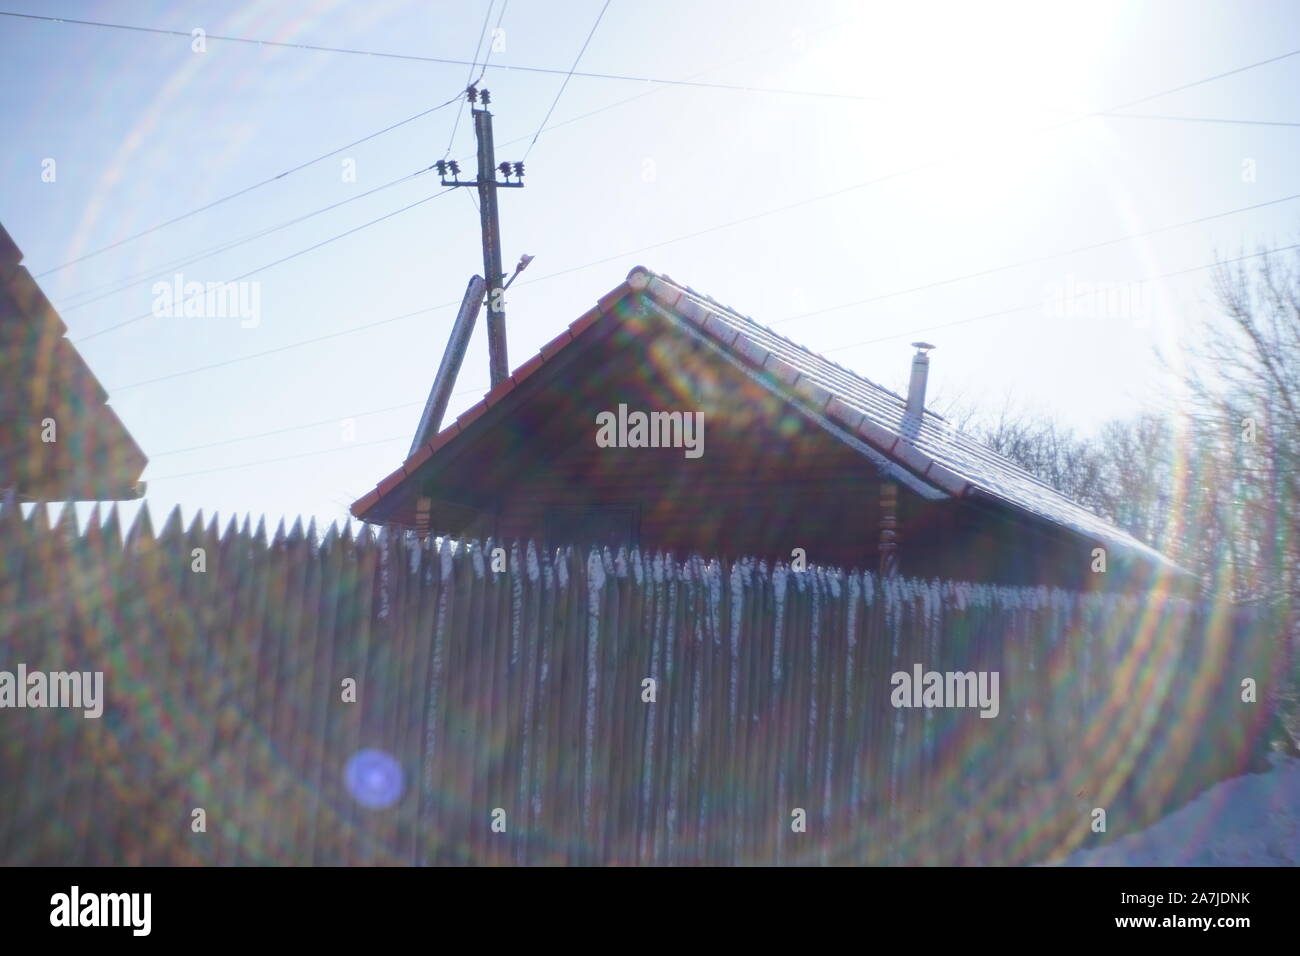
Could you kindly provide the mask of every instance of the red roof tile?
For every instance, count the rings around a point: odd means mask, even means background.
[[[569,329],[571,336],[575,339],[594,324],[602,317],[603,313],[599,307],[595,307],[569,325]]]
[[[544,359],[549,360],[572,339],[572,336],[567,328],[557,336],[541,348],[540,353]]]
[[[602,313],[610,311],[618,302],[627,297],[631,290],[626,282],[625,282],[600,298],[597,303],[597,309]]]
[[[435,452],[448,443],[455,436],[460,433],[460,425],[458,421],[453,423],[441,431],[431,439],[428,444],[431,450]]]
[[[409,456],[403,464],[403,471],[408,476],[414,473],[415,469],[433,456],[433,450],[427,442]]]
[[[497,403],[516,387],[513,378],[508,377],[495,386],[485,395],[484,402],[490,407]]]
[[[468,427],[473,422],[487,412],[488,408],[486,402],[481,401],[457,417],[457,423],[462,431]]]
[[[535,355],[518,368],[511,377],[517,385],[521,383],[543,365],[545,360],[540,354]]]
[[[363,518],[364,514],[380,500],[381,496],[378,488],[372,490],[353,503],[350,510],[353,516],[359,518]]]
[[[386,495],[400,484],[407,476],[404,466],[399,468],[380,481],[376,488],[381,497]]]

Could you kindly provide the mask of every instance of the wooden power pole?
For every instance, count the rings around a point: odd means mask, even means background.
[[[495,164],[492,123],[492,115],[487,108],[490,102],[490,92],[485,89],[480,91],[471,86],[466,93],[471,106],[478,148],[478,167],[476,181],[459,181],[459,165],[454,161],[440,161],[435,164],[445,186],[470,186],[478,189],[485,280],[486,284],[487,326],[491,385],[495,386],[509,376],[503,290],[505,277],[503,269],[497,199],[497,189],[502,188],[522,188],[523,162]],[[504,182],[496,179],[498,170],[504,175]]]

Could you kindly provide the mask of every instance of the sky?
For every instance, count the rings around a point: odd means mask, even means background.
[[[905,390],[914,339],[933,342],[930,395],[981,409],[1021,408],[1089,433],[1109,419],[1176,408],[1179,358],[1217,313],[1209,268],[1215,261],[1300,242],[1300,54],[1300,6],[1293,2],[1011,3],[716,2],[589,0],[160,3],[0,0],[1,11],[177,31],[177,35],[0,16],[0,218],[150,462],[143,476],[155,525],[169,512],[315,518],[321,530],[400,464],[409,445],[469,275],[482,271],[478,213],[470,190],[441,191],[434,172],[410,176],[446,156],[473,173],[474,130],[460,101],[371,136],[456,97],[492,50],[480,87],[491,90],[498,160],[526,160],[525,188],[499,194],[504,263],[536,257],[505,298],[510,365],[520,365],[640,264],[673,277],[885,386]],[[257,317],[158,315],[155,282],[244,280]],[[488,381],[485,326],[480,318],[446,420],[481,399]],[[221,36],[342,49],[326,51],[236,42]],[[153,228],[247,188],[211,209]],[[590,34],[575,76],[564,79]]]

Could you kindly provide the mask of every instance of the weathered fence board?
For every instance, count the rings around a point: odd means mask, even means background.
[[[1242,770],[1258,746],[1282,646],[1263,619],[1165,596],[1122,597],[877,578],[860,572],[606,552],[540,551],[532,544],[454,543],[388,533],[278,526],[274,533],[196,516],[187,529],[174,511],[156,535],[145,510],[123,535],[115,508],[79,533],[67,508],[52,526],[42,505],[25,520],[13,505],[0,510],[0,671],[103,671],[106,702],[99,720],[69,709],[0,709],[0,862],[8,864],[844,864],[1020,863],[1046,859],[1102,838],[1091,831],[1093,808],[1106,810],[1108,835],[1142,826],[1216,781]],[[999,715],[985,720],[974,709],[894,707],[892,674],[924,670],[999,673]],[[400,772],[389,807],[367,806],[345,768],[363,750],[387,754]],[[1257,680],[1260,704],[1242,702],[1241,681]],[[206,832],[191,829],[195,808],[206,811]],[[356,681],[356,702],[343,700],[347,680]]]

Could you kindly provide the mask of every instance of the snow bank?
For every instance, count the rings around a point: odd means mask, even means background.
[[[1280,866],[1300,864],[1300,760],[1275,753],[1268,756],[1273,769],[1266,773],[1242,775],[1220,783],[1200,794],[1195,800],[1144,830],[1118,837],[1114,842],[1096,849],[1075,851],[1061,865],[1090,866]]]

